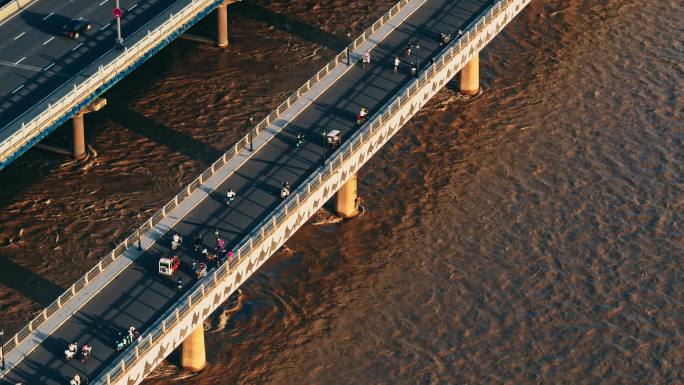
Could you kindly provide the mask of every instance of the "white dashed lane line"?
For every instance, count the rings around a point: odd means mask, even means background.
[[[51,16],[55,14],[54,13],[50,13],[50,14],[46,16],[41,20],[45,20],[47,19]]]
[[[107,28],[108,26],[109,28],[110,23],[109,23],[105,25],[101,28],[100,27],[100,31],[101,31]]]
[[[14,90],[13,89],[12,94],[16,93],[17,92],[24,87],[23,83],[22,85],[18,87]]]
[[[47,44],[55,38],[54,36],[45,41],[42,45],[46,45]]]
[[[76,50],[84,44],[82,43],[79,44],[72,49],[72,51],[75,51]]]
[[[106,0],[102,1],[100,4],[99,2],[99,6],[101,6],[105,4],[105,2],[106,4],[108,0]]]
[[[133,9],[137,7],[138,4],[136,4],[134,5],[128,9],[129,12],[133,10]]]
[[[17,40],[18,39],[26,33],[27,32],[22,32],[22,33],[15,37],[13,40]]]
[[[55,65],[55,63],[51,63],[51,64],[44,68],[43,71],[47,71],[49,69],[53,66]]]
[[[25,57],[22,58],[18,60],[18,61],[14,63],[16,65],[23,61],[23,60],[27,58]]]

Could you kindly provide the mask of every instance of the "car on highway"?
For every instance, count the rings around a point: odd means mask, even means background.
[[[84,32],[89,30],[92,28],[92,24],[89,20],[85,19],[79,19],[77,20],[72,20],[70,21],[62,27],[62,34],[67,37],[74,39],[78,39],[79,36]]]

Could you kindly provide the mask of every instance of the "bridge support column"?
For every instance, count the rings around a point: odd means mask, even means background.
[[[76,115],[72,117],[73,140],[72,153],[74,158],[81,159],[85,157],[85,138],[84,134],[85,130],[84,123],[84,115],[88,113],[97,111],[106,106],[107,100],[103,98],[97,98],[97,99],[77,113]]]
[[[460,76],[460,90],[461,94],[468,95],[476,95],[479,91],[479,52],[462,68]]]
[[[206,360],[203,323],[200,324],[191,334],[186,337],[181,346],[181,366],[186,369],[192,372],[200,372],[206,365]]]
[[[351,177],[343,186],[341,186],[337,193],[336,200],[336,209],[338,216],[345,218],[353,218],[359,214],[359,201],[357,191],[357,175],[355,172]]]
[[[86,156],[85,148],[84,125],[84,113],[80,112],[72,118],[73,137],[73,141],[72,154],[75,159],[82,159]]]
[[[217,11],[218,30],[217,33],[217,46],[223,48],[228,47],[228,20],[227,1],[218,6]]]

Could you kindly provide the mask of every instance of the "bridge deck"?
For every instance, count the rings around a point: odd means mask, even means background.
[[[203,233],[209,249],[215,245],[214,229],[218,227],[222,238],[227,239],[229,248],[253,230],[281,201],[278,195],[281,181],[288,180],[294,187],[302,182],[322,163],[322,131],[339,129],[347,139],[354,130],[354,117],[362,105],[373,114],[409,80],[407,59],[401,53],[409,40],[420,43],[415,57],[424,64],[440,50],[438,42],[440,32],[459,30],[480,14],[492,2],[485,0],[428,0],[418,10],[381,42],[372,52],[371,65],[365,70],[358,63],[332,85],[313,103],[307,107],[287,126],[257,152],[213,193],[192,210],[162,239],[133,262],[114,280],[77,311],[3,378],[2,384],[63,384],[76,372],[82,370],[82,363],[75,361],[64,361],[63,354],[66,344],[71,341],[86,342],[93,346],[93,355],[88,364],[88,371],[91,378],[104,369],[118,355],[112,347],[118,331],[134,326],[142,330],[160,317],[164,311],[173,305],[178,296],[174,281],[156,273],[158,257],[170,254],[170,237],[173,232],[183,234],[185,243],[180,252],[184,266],[181,274],[185,287],[192,285],[189,264],[202,258],[191,249],[195,234]],[[237,192],[237,198],[229,207],[225,203],[225,191],[229,186]],[[393,74],[392,64],[394,56],[399,56],[404,60],[399,74]],[[308,139],[303,146],[295,148],[295,137],[298,132],[304,133]]]

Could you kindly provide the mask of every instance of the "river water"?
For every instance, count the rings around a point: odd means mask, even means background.
[[[366,210],[360,218],[340,223],[324,212],[312,219],[244,285],[239,311],[225,305],[205,322],[209,366],[193,377],[170,362],[159,367],[146,384],[213,384],[672,384],[684,382],[684,214],[683,42],[684,4],[675,0],[533,1],[481,54],[481,95],[472,99],[458,98],[456,82],[447,86],[359,172],[359,188]],[[89,159],[79,163],[33,149],[0,174],[0,322],[12,333],[110,250],[136,222],[138,210],[147,218],[245,132],[250,113],[260,119],[329,60],[347,30],[355,36],[391,6],[391,1],[256,1],[231,9],[231,46],[228,50],[176,41],[108,93],[109,107],[86,118]],[[194,32],[211,36],[214,20],[208,17]],[[68,126],[48,138],[53,143],[66,142]]]

